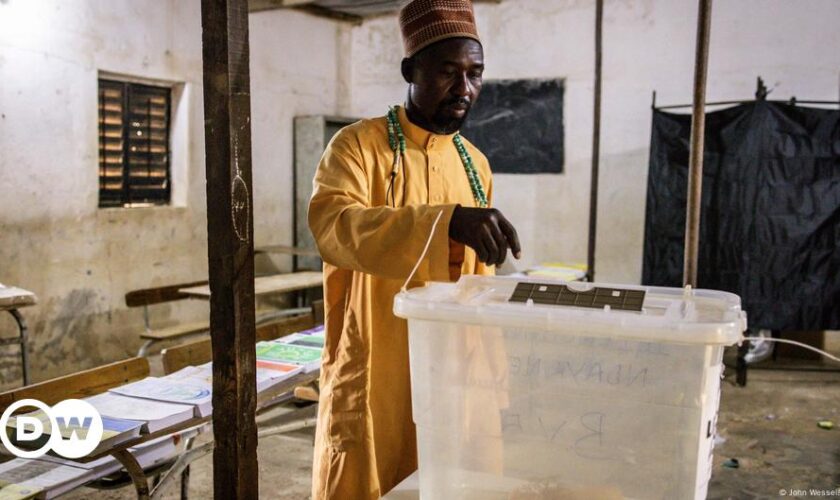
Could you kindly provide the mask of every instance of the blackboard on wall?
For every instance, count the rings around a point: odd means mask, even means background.
[[[493,173],[514,173],[521,174],[544,173],[562,173],[564,160],[563,93],[563,79],[529,79],[525,80],[485,80],[479,97],[461,131],[462,135],[479,148],[489,159]]]

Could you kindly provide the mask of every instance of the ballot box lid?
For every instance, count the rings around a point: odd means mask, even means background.
[[[494,326],[532,328],[565,334],[615,337],[688,344],[731,345],[739,342],[746,327],[746,314],[742,311],[740,298],[735,294],[712,290],[572,282],[530,277],[463,276],[456,284],[435,283],[401,292],[394,299],[394,314],[409,320],[425,320]]]

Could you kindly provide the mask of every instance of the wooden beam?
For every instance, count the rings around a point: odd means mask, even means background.
[[[249,12],[257,12],[281,9],[293,9],[308,13],[316,16],[358,25],[362,23],[363,17],[315,4],[315,0],[249,0]]]
[[[363,17],[334,10],[314,4],[308,4],[295,7],[295,9],[317,16],[344,22],[348,22],[354,25],[361,25],[364,19]]]
[[[249,0],[249,12],[256,12],[293,8],[317,16],[350,23],[357,25],[368,19],[393,15],[398,12],[403,3],[397,0],[392,0],[389,6],[387,1],[379,2],[384,5],[377,4],[366,8],[354,5],[352,1],[346,1],[347,12],[342,10],[342,5],[334,5],[330,7],[321,6],[316,0]],[[500,4],[504,0],[473,0],[473,3]],[[350,13],[351,8],[354,13]]]
[[[150,305],[189,298],[189,296],[179,291],[182,288],[207,285],[208,281],[198,281],[145,289],[137,290],[126,293],[125,298],[127,307],[134,307]]]
[[[316,0],[248,0],[249,12],[256,12],[286,8],[294,7],[306,4],[312,3]]]
[[[0,393],[0,414],[12,403],[24,399],[37,399],[49,405],[53,405],[63,400],[74,398],[78,399],[98,394],[118,386],[142,379],[149,375],[149,364],[146,358],[136,357],[41,382],[24,387]]]
[[[699,0],[696,45],[693,102],[691,135],[690,142],[690,155],[686,218],[683,285],[697,286],[699,239],[702,187],[705,116],[705,102],[712,0]]]
[[[591,167],[589,230],[587,261],[587,281],[593,282],[595,278],[595,260],[597,228],[598,191],[599,181],[600,135],[601,105],[602,67],[602,36],[603,14],[603,0],[596,0],[595,25],[595,59],[594,82],[593,131]]]
[[[211,337],[213,360],[213,429],[216,446],[214,450],[214,498],[258,499],[257,436],[255,417],[256,401],[255,320],[251,150],[248,15],[248,0],[202,0],[203,73],[207,202]]]

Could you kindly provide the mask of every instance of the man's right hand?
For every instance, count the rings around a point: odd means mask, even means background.
[[[515,259],[520,259],[521,253],[519,241],[515,228],[496,208],[475,208],[463,207],[458,205],[453,212],[449,227],[449,238],[472,248],[476,253],[479,260],[488,265],[501,265],[504,261],[509,247]]]

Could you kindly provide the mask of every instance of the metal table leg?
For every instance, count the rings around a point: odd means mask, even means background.
[[[113,453],[113,455],[125,468],[132,480],[136,490],[138,500],[147,500],[151,497],[146,475],[133,455],[127,449],[123,449]]]
[[[29,385],[29,373],[28,350],[28,329],[24,319],[17,309],[11,309],[7,311],[13,316],[17,323],[19,328],[19,337],[18,342],[20,345],[21,353],[22,371],[23,385],[25,386]]]
[[[188,464],[183,470],[181,474],[181,500],[188,500],[189,496],[189,487],[190,471],[190,467]],[[190,436],[185,442],[185,452],[192,450],[196,436]]]
[[[156,500],[161,498],[164,490],[180,476],[183,480],[188,477],[190,464],[194,461],[205,456],[209,455],[213,452],[215,441],[210,441],[197,447],[185,450],[167,472],[161,476],[161,480],[155,487],[151,493],[151,497],[141,497],[138,490],[138,498],[142,500],[149,498]],[[317,419],[309,418],[302,421],[277,426],[264,429],[258,432],[258,438],[280,435],[302,429],[316,426]],[[188,488],[188,478],[187,481],[182,483],[182,496],[187,494],[184,488]],[[193,446],[194,442],[188,442],[189,446]]]
[[[139,350],[137,354],[137,357],[145,357],[147,354],[149,349],[155,342],[155,340],[151,339],[147,340],[146,340]]]
[[[179,476],[183,478],[182,474],[188,467],[194,461],[213,452],[214,445],[214,441],[209,441],[196,448],[191,449],[180,455],[176,461],[172,466],[167,473],[162,476],[161,480],[152,493],[152,499],[160,499],[164,490],[171,483]],[[182,488],[182,494],[184,493]]]

